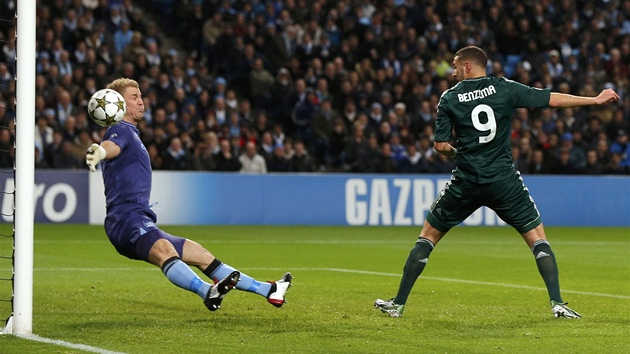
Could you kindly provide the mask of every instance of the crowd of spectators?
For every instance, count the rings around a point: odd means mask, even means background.
[[[115,78],[125,76],[139,81],[145,104],[145,120],[138,126],[155,170],[240,171],[250,173],[285,172],[449,173],[455,163],[433,151],[433,126],[440,94],[455,83],[451,75],[453,53],[471,43],[481,47],[489,54],[488,75],[505,77],[531,86],[593,97],[606,87],[614,87],[621,97],[618,104],[584,108],[518,110],[512,122],[512,150],[514,163],[523,174],[630,174],[630,72],[630,0],[589,1],[583,0],[504,1],[500,0],[417,1],[411,0],[312,0],[241,1],[237,0],[191,1],[159,0],[37,0],[36,118],[35,156],[37,168],[85,169],[84,152],[92,142],[99,142],[105,130],[89,120],[85,107],[90,95]],[[0,167],[13,167],[15,68],[15,0],[0,3]]]

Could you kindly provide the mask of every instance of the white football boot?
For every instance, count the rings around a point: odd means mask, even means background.
[[[291,285],[291,280],[292,282],[293,277],[290,272],[286,272],[281,279],[277,281],[272,283],[272,290],[267,297],[269,303],[276,307],[282,307],[286,301],[285,300],[285,295]]]

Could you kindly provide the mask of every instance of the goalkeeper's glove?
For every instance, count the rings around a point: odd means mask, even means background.
[[[106,151],[103,147],[98,144],[93,143],[88,149],[86,153],[86,163],[89,168],[91,172],[95,172],[96,166],[100,161],[106,157]]]

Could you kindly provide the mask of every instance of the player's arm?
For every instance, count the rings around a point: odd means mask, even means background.
[[[95,143],[91,145],[88,149],[86,153],[86,163],[89,168],[91,172],[95,172],[96,167],[101,160],[114,158],[120,154],[121,148],[116,144],[108,140],[104,140],[100,145]]]
[[[550,93],[549,107],[560,108],[594,105],[600,105],[619,100],[618,94],[612,89],[604,89],[598,96],[594,97],[577,96],[555,92]]]
[[[435,125],[435,131],[434,150],[439,153],[449,158],[454,158],[458,150],[449,143],[452,139],[453,123],[448,112],[449,112],[449,107],[447,98],[443,94],[438,103],[438,110]]]
[[[449,158],[455,158],[455,157],[457,153],[457,149],[450,144],[449,142],[445,142],[435,141],[434,144],[434,149],[439,153]]]

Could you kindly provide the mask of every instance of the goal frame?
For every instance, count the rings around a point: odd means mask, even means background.
[[[16,135],[15,143],[14,214],[14,246],[12,313],[1,333],[5,334],[22,335],[32,334],[33,283],[34,207],[34,166],[35,162],[34,153],[35,115],[36,51],[36,0],[18,0],[15,17],[17,24],[15,35],[16,51],[15,64],[17,69],[15,77],[16,93],[15,103],[16,111],[15,123]]]

